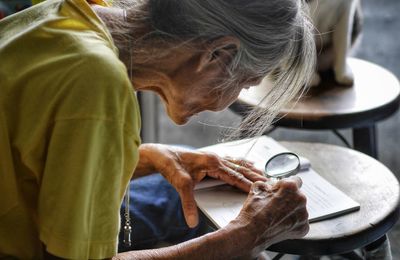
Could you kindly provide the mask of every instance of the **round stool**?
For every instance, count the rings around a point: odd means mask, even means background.
[[[313,169],[328,181],[360,204],[360,210],[337,217],[310,224],[310,231],[303,239],[287,240],[273,245],[267,250],[283,253],[299,255],[311,255],[316,256],[348,253],[358,248],[364,247],[383,237],[393,226],[400,217],[400,202],[399,183],[391,171],[381,163],[373,158],[357,151],[339,146],[315,143],[289,142],[279,142],[289,150],[309,159]]]
[[[400,85],[398,80],[392,73],[378,65],[362,60],[354,58],[349,58],[348,62],[352,69],[354,74],[354,85],[350,87],[341,86],[334,82],[332,73],[327,72],[321,76],[321,85],[310,88],[308,92],[297,102],[288,104],[280,113],[281,119],[274,124],[280,126],[292,128],[311,129],[318,130],[329,129],[333,130],[338,129],[351,128],[353,132],[353,147],[358,150],[377,158],[376,141],[376,130],[375,123],[388,117],[398,110],[400,103]],[[250,109],[258,106],[265,107],[269,104],[263,104],[261,101],[266,94],[270,85],[265,79],[259,86],[253,87],[247,90],[243,89],[237,101],[230,106],[233,111],[243,115]]]

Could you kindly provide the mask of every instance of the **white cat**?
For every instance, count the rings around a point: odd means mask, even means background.
[[[320,79],[318,72],[332,69],[334,73],[336,82],[342,85],[353,85],[354,77],[351,69],[347,63],[346,59],[355,43],[360,37],[362,18],[361,5],[359,0],[307,0],[310,10],[311,17],[316,30],[316,44],[318,56],[317,61],[317,70],[312,81],[311,86],[319,85]]]

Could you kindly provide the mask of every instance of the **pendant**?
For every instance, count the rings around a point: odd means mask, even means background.
[[[123,242],[125,246],[126,247],[130,247],[132,243],[131,242],[131,237],[132,229],[130,225],[125,225],[124,227],[124,231]]]

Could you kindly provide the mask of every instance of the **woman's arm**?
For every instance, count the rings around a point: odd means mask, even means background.
[[[155,165],[153,161],[158,155],[155,151],[156,147],[156,144],[141,144],[139,147],[139,160],[134,172],[132,179],[133,179],[145,176],[157,172]]]
[[[180,196],[185,217],[188,226],[193,227],[197,225],[198,221],[198,216],[196,204],[193,191],[195,185],[205,177],[208,176],[221,180],[246,192],[250,190],[251,185],[256,181],[266,181],[266,179],[261,171],[257,169],[248,161],[229,158],[222,158],[212,153],[185,149],[166,145],[156,144],[144,144],[139,147],[139,162],[133,177],[138,177],[159,171],[172,185],[176,190]]]
[[[198,182],[206,176],[224,180],[226,182],[248,192],[251,185],[254,181],[265,181],[266,179],[261,171],[255,168],[251,162],[244,160],[229,158],[222,158],[213,153],[185,149],[177,147],[159,144],[148,143],[139,146],[139,160],[132,178],[133,179],[145,176],[154,173],[159,172],[169,180],[175,177],[186,170],[192,177],[194,182]],[[232,170],[243,175],[238,178],[232,171]]]
[[[169,247],[154,249],[127,252],[116,255],[113,259],[195,259],[237,259],[241,258],[246,259],[254,257],[271,245],[283,240],[299,238],[305,235],[309,231],[308,216],[306,208],[306,198],[299,190],[302,181],[297,177],[292,177],[287,179],[279,181],[273,186],[263,182],[257,182],[252,185],[250,192],[238,217],[223,228],[195,239]],[[61,259],[46,253],[44,259]]]
[[[271,245],[280,241],[288,239],[300,238],[306,234],[309,230],[308,219],[305,196],[298,190],[301,185],[301,180],[297,177],[293,177],[279,182],[273,186],[271,186],[263,182],[257,182],[253,184],[248,197],[244,204],[243,208],[238,217],[224,228],[195,239],[173,246],[157,249],[127,252],[116,255],[113,259],[230,259],[254,257]]]
[[[232,239],[236,236],[239,236],[239,231],[234,229],[233,227],[228,227],[230,228],[221,229],[192,240],[172,246],[156,249],[136,251],[132,251],[119,254],[112,259],[121,259],[125,260],[130,259],[193,259],[222,259],[231,258],[240,254],[240,245],[235,245],[235,242],[239,239]]]

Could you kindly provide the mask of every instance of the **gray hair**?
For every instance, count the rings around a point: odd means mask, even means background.
[[[274,87],[266,95],[262,102],[270,105],[267,109],[256,109],[247,115],[235,133],[245,133],[249,135],[255,135],[263,133],[271,124],[279,111],[287,102],[297,96],[302,91],[309,81],[315,66],[315,48],[312,25],[307,14],[307,6],[303,0],[135,0],[136,5],[128,9],[128,14],[138,14],[138,9],[142,9],[140,13],[145,14],[142,18],[151,28],[151,32],[141,41],[145,42],[150,39],[163,42],[185,43],[198,40],[210,40],[225,36],[233,36],[240,40],[240,46],[233,60],[227,67],[230,78],[221,88],[228,88],[236,87],[237,82],[246,77],[261,78],[269,75],[273,77]],[[140,45],[137,40],[135,45]]]

